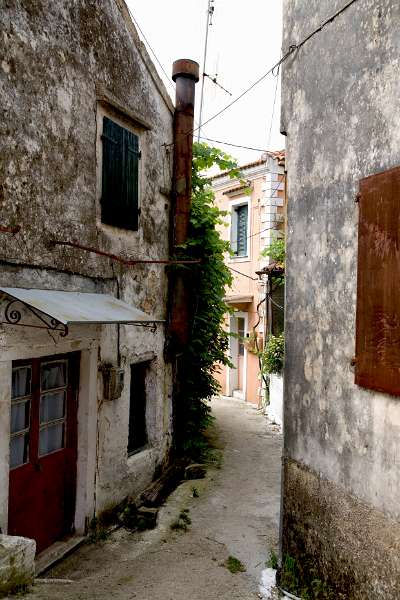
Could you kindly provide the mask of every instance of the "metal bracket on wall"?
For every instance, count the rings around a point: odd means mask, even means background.
[[[137,322],[132,324],[136,325],[134,326],[142,327],[150,329],[151,332],[154,333],[157,331],[157,325],[155,322],[151,323],[141,323]]]
[[[16,299],[12,299],[7,302],[4,312],[4,316],[0,323],[4,325],[9,325],[31,327],[50,331],[59,332],[60,337],[66,337],[68,334],[68,326],[38,311],[28,304]],[[12,306],[17,303],[21,304],[24,308],[29,310],[37,319],[43,323],[43,325],[38,325],[21,322],[22,318],[22,312],[17,308]]]

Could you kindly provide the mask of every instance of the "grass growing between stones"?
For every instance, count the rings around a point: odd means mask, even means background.
[[[170,528],[171,530],[176,531],[181,531],[186,532],[191,524],[191,520],[188,514],[189,513],[189,509],[183,509],[180,513],[178,519],[171,523]]]
[[[344,596],[338,593],[331,588],[327,582],[321,579],[313,563],[308,560],[299,561],[286,553],[283,558],[282,565],[279,575],[279,587],[288,592],[299,597],[302,600],[345,600]]]
[[[246,571],[246,568],[240,560],[235,557],[230,555],[227,560],[226,562],[226,566],[227,568],[231,573],[244,572]]]

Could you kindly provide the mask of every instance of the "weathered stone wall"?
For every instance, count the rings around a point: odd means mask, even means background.
[[[293,476],[288,469],[284,505],[284,545],[300,553],[312,535],[318,536],[320,561],[333,580],[338,579],[346,593],[346,583],[357,582],[349,590],[349,598],[387,598],[390,590],[397,597],[399,572],[394,570],[395,582],[388,575],[388,567],[383,568],[385,553],[374,553],[373,546],[385,548],[385,528],[364,521],[363,532],[371,544],[350,543],[354,530],[343,535],[346,524],[366,502],[388,518],[399,520],[400,399],[356,387],[351,360],[355,353],[355,324],[358,208],[355,202],[360,178],[400,165],[400,131],[396,124],[400,121],[400,4],[393,0],[364,0],[355,3],[287,60],[283,69],[282,130],[287,133],[288,210],[285,399],[285,455],[297,464],[301,503],[296,501],[297,490],[291,484]],[[284,4],[284,49],[298,42],[344,4],[341,0],[286,0]],[[307,495],[308,468],[330,482],[330,497],[324,493],[321,479],[321,494]],[[339,560],[334,560],[334,547],[345,564],[351,564],[351,574],[343,569]],[[367,570],[368,559],[377,563],[373,569]]]
[[[400,597],[400,564],[398,559],[400,548],[400,523],[348,493],[341,487],[295,461],[286,460],[284,466],[284,487],[285,507],[283,525],[285,533],[284,551],[290,555],[298,557],[302,564],[311,565],[318,572],[319,576],[330,581],[333,588],[351,600],[377,600]]]
[[[6,0],[0,12],[0,44],[2,49],[0,65],[0,225],[22,227],[16,235],[0,234],[0,284],[4,286],[29,287],[112,294],[159,319],[166,318],[167,279],[164,265],[139,265],[127,268],[102,257],[75,249],[50,246],[50,240],[72,240],[131,258],[166,259],[169,251],[169,191],[171,187],[171,158],[162,145],[172,141],[173,105],[133,27],[123,0]],[[96,506],[98,511],[130,494],[136,494],[151,481],[156,466],[162,462],[170,443],[171,421],[171,373],[163,358],[164,326],[160,325],[155,333],[134,326],[120,326],[121,365],[126,368],[125,389],[120,399],[106,404],[102,398],[102,380],[96,368],[105,362],[117,363],[117,327],[113,325],[85,330],[73,329],[68,337],[74,348],[90,351],[98,344],[98,362],[95,366],[88,354],[83,363],[95,372],[87,375],[89,388],[98,378],[97,415],[92,406],[82,410],[81,437],[91,444],[98,456],[95,472],[78,470],[78,487],[82,486],[81,525],[84,513],[90,516],[93,503],[85,497],[91,493],[92,477],[96,480]],[[99,218],[101,170],[98,127],[100,110],[139,132],[142,155],[140,166],[140,225],[137,233],[102,225]],[[127,457],[130,364],[152,353],[155,357],[151,369],[148,416],[150,448],[132,459]],[[0,333],[0,361],[66,351],[65,341],[53,339],[44,332],[3,327]],[[6,499],[0,493],[1,526],[6,529]],[[0,470],[8,479],[8,454],[1,454]]]

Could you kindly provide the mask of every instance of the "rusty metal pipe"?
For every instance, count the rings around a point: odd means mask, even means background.
[[[174,124],[174,156],[173,177],[174,205],[174,227],[173,238],[175,246],[185,243],[187,239],[190,215],[191,195],[191,175],[193,151],[193,132],[194,116],[195,86],[199,79],[199,65],[194,61],[186,59],[174,61],[172,78],[176,84],[176,94]]]
[[[67,246],[92,253],[109,258],[115,261],[128,266],[134,266],[137,264],[164,264],[168,265],[177,264],[195,264],[200,262],[200,259],[186,260],[166,260],[162,259],[158,260],[148,259],[124,259],[123,257],[103,251],[94,247],[83,245],[75,241],[69,241],[53,240],[48,243],[52,246]]]
[[[176,95],[174,121],[173,182],[172,251],[179,256],[179,246],[187,241],[188,237],[191,203],[193,140],[195,85],[199,78],[199,65],[192,60],[182,59],[174,62],[172,77],[176,84]],[[179,354],[188,342],[190,313],[189,309],[190,301],[190,283],[184,273],[178,272],[171,275],[170,281],[169,320],[169,327],[168,331],[174,354]]]

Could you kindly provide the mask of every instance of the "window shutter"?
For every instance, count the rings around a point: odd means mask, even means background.
[[[118,225],[121,219],[122,208],[123,190],[122,186],[123,180],[123,129],[118,125],[104,116],[103,123],[103,132],[102,139],[103,147],[102,170],[102,187],[101,210],[101,216],[102,222],[112,225]]]
[[[139,170],[138,166],[140,157],[138,136],[127,130],[124,130],[124,144],[125,166],[126,170],[125,177],[124,202],[125,206],[125,228],[133,230],[138,230],[138,176]]]
[[[127,130],[106,117],[103,118],[103,133],[102,137],[103,147],[101,218],[103,223],[126,229],[138,230],[138,162],[140,157],[138,136]]]
[[[247,234],[248,212],[248,206],[247,204],[237,208],[237,256],[247,256]]]
[[[360,386],[400,396],[400,208],[400,167],[360,180],[357,303],[356,336],[356,357],[355,382]]]

